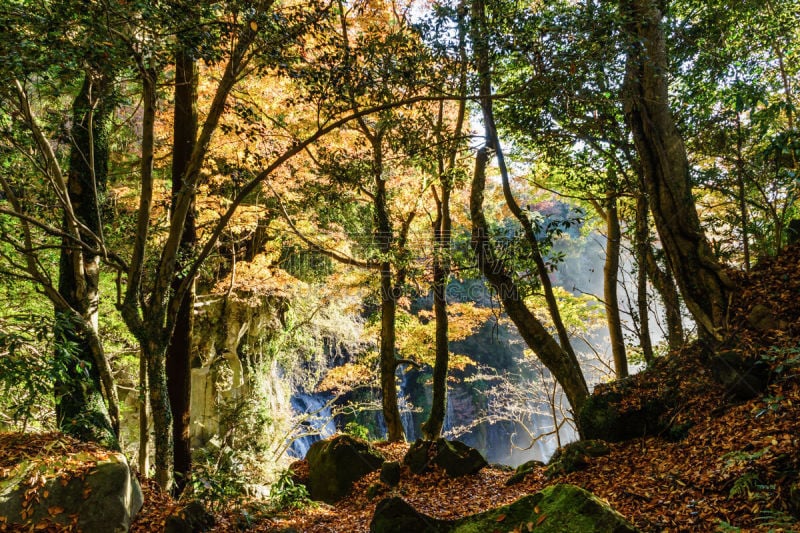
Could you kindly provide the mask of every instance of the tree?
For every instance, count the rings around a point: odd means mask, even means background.
[[[479,150],[477,155],[470,199],[470,210],[472,221],[472,238],[471,245],[476,255],[479,268],[492,286],[503,304],[503,308],[517,327],[524,340],[561,384],[574,411],[579,412],[588,395],[588,388],[576,356],[572,350],[563,322],[559,326],[558,309],[547,274],[532,227],[511,195],[507,173],[499,144],[491,106],[492,93],[490,76],[485,8],[481,0],[474,0],[472,5],[473,42],[486,134],[486,147]],[[533,251],[539,275],[545,290],[549,311],[559,333],[560,346],[525,305],[518,288],[503,260],[496,257],[488,237],[488,228],[483,211],[483,199],[486,169],[490,150],[494,150],[497,156],[503,182],[503,189],[506,203],[523,226],[527,240]]]
[[[190,440],[191,354],[194,317],[195,287],[193,283],[188,287],[178,308],[175,323],[166,358],[167,385],[173,421],[174,461],[176,483],[175,491],[178,495],[190,478],[192,460]],[[194,150],[198,127],[197,106],[197,67],[195,59],[196,52],[191,33],[185,30],[178,32],[174,48],[175,66],[172,165],[171,169],[172,185],[172,200],[174,204],[184,185],[183,181]],[[183,279],[180,273],[194,253],[194,248],[197,242],[194,201],[193,197],[187,213],[181,238],[179,254],[181,258],[172,285],[172,298],[180,290]],[[193,12],[187,4],[178,9],[185,14]],[[198,16],[189,17],[190,24],[198,22]]]
[[[642,167],[645,186],[651,202],[651,208],[662,245],[687,307],[697,322],[703,336],[720,340],[724,334],[729,295],[735,287],[715,257],[701,227],[692,194],[688,160],[685,147],[669,108],[667,85],[667,54],[663,29],[661,25],[662,9],[655,0],[623,0],[619,3],[628,50],[623,96],[626,120],[631,130]]]
[[[3,58],[1,105],[8,120],[4,136],[9,155],[15,152],[31,162],[24,172],[41,176],[49,186],[56,207],[52,214],[34,207],[27,195],[46,194],[47,187],[28,189],[14,176],[4,173],[0,178],[8,205],[4,212],[21,223],[21,238],[5,233],[4,239],[23,259],[19,262],[6,255],[10,273],[36,283],[53,305],[56,316],[57,337],[72,345],[64,371],[56,383],[56,415],[59,428],[86,440],[97,440],[111,447],[118,447],[119,413],[115,382],[98,331],[98,316],[100,261],[106,254],[101,216],[109,159],[109,120],[114,108],[115,78],[120,66],[109,60],[114,51],[114,37],[93,21],[97,10],[75,10],[73,6],[57,2],[45,9],[35,9],[23,2],[5,5],[4,14],[11,31],[0,45],[0,54]],[[45,95],[71,92],[70,84],[63,81],[71,77],[81,79],[81,84],[72,101],[71,122],[66,136],[69,148],[68,166],[66,170],[57,146],[49,142],[50,126],[38,116],[37,101],[30,93]],[[61,239],[58,282],[54,284],[47,263],[48,244],[40,230]],[[86,40],[75,39],[73,27],[92,28]],[[50,224],[51,216],[63,220],[60,228]],[[104,40],[108,48],[99,45]]]
[[[337,194],[353,195],[356,200],[368,204],[373,223],[364,229],[372,234],[365,244],[362,233],[360,244],[368,256],[361,260],[328,251],[306,239],[307,243],[341,262],[377,271],[380,322],[379,349],[380,358],[379,369],[383,414],[390,442],[404,439],[404,432],[397,399],[396,372],[400,364],[411,364],[411,359],[397,357],[396,321],[398,301],[404,292],[410,266],[409,235],[429,182],[420,178],[417,162],[426,156],[425,141],[431,138],[424,128],[429,124],[430,102],[411,106],[402,102],[418,95],[433,101],[443,98],[425,93],[427,55],[420,39],[401,9],[393,3],[376,3],[356,13],[342,3],[338,8],[338,27],[328,29],[313,63],[294,75],[302,80],[311,98],[321,101],[327,113],[340,109],[355,114],[371,106],[383,108],[371,117],[359,116],[350,128],[341,132],[341,137],[349,143],[349,149],[321,146],[314,157],[320,175],[333,184]],[[310,184],[318,190],[320,184]]]
[[[450,353],[449,344],[449,326],[447,292],[451,269],[452,221],[450,210],[451,197],[461,170],[457,165],[462,133],[466,117],[467,76],[466,27],[466,3],[462,0],[456,8],[455,25],[458,31],[457,60],[456,93],[462,98],[457,104],[456,118],[451,131],[447,128],[445,121],[445,101],[440,102],[434,130],[436,142],[436,175],[439,187],[431,186],[436,208],[436,215],[432,223],[434,248],[433,253],[433,274],[432,285],[435,322],[435,359],[433,370],[431,413],[421,428],[425,440],[436,440],[441,434],[446,413],[447,397],[447,379]]]

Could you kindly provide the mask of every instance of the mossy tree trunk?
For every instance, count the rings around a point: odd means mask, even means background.
[[[73,312],[56,311],[56,337],[60,345],[56,349],[66,374],[56,385],[56,417],[59,429],[84,440],[95,441],[114,448],[119,448],[119,414],[115,387],[108,362],[98,336],[98,318],[100,263],[100,256],[76,245],[73,241],[65,239],[62,244],[59,265],[58,293]],[[74,217],[83,227],[77,231],[85,242],[95,242],[102,237],[101,209],[108,168],[108,122],[113,109],[111,101],[111,79],[87,71],[80,91],[73,103],[73,121],[70,133],[72,144],[66,185]],[[65,216],[63,224],[65,233],[73,234],[73,220]]]

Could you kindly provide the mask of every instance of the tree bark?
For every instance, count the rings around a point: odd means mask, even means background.
[[[139,473],[143,476],[147,476],[149,472],[149,419],[147,395],[148,395],[147,378],[147,369],[146,358],[142,349],[140,347],[139,382],[139,440],[138,463]]]
[[[173,449],[172,416],[169,400],[169,394],[165,369],[166,348],[161,342],[156,340],[144,343],[143,352],[146,360],[148,379],[148,393],[154,430],[155,460],[155,480],[163,490],[167,491],[171,490],[173,479]]]
[[[640,192],[636,199],[636,214],[635,219],[634,242],[637,267],[637,304],[639,339],[644,358],[647,364],[651,365],[655,359],[650,332],[649,309],[647,287],[647,253],[650,246],[650,240],[647,199],[644,193]]]
[[[479,76],[480,102],[483,113],[486,143],[487,148],[495,152],[501,177],[504,198],[509,209],[522,227],[527,241],[531,247],[531,251],[550,315],[557,333],[562,349],[577,360],[559,309],[535,230],[531,222],[516,201],[510,187],[510,180],[502,148],[500,144],[494,117],[491,90],[491,76],[488,53],[488,44],[485,38],[487,31],[485,20],[485,8],[482,0],[474,0],[473,5],[473,16],[476,29],[474,37],[475,61]]]
[[[607,230],[607,236],[604,269],[604,302],[616,377],[620,379],[628,376],[628,366],[617,292],[618,284],[619,262],[621,246],[621,232],[617,206],[616,190],[610,186],[606,194],[606,201],[605,214]]]
[[[669,349],[673,351],[681,349],[685,340],[680,296],[673,277],[670,273],[669,264],[666,265],[666,270],[661,269],[655,256],[652,246],[648,246],[646,252],[646,259],[645,266],[647,270],[647,274],[660,296],[664,305],[667,324],[667,338]]]
[[[688,160],[684,144],[677,129],[668,105],[667,82],[667,54],[661,22],[662,13],[656,0],[620,0],[620,7],[628,40],[628,51],[625,80],[622,93],[626,121],[633,134],[634,142],[642,164],[644,178],[656,226],[661,242],[686,304],[698,325],[701,336],[721,340],[724,335],[729,296],[734,287],[714,255],[700,225],[691,189]]]
[[[448,323],[446,291],[450,272],[450,234],[452,226],[449,207],[451,184],[443,177],[442,184],[442,198],[437,200],[437,217],[434,222],[433,290],[435,325],[435,361],[433,371],[432,399],[431,412],[429,417],[422,427],[423,437],[427,440],[436,440],[441,434],[446,413],[447,391],[447,378],[449,362],[449,352]]]
[[[470,196],[470,211],[472,223],[471,246],[475,253],[479,268],[499,297],[504,309],[516,326],[523,339],[552,374],[562,387],[573,410],[577,414],[581,409],[589,394],[588,388],[577,358],[566,352],[526,306],[504,262],[496,257],[488,236],[488,227],[483,211],[483,201],[485,185],[485,171],[488,160],[487,150],[483,148],[478,151]]]
[[[397,296],[392,274],[392,263],[390,259],[393,232],[388,210],[386,182],[383,175],[383,167],[382,136],[379,134],[371,137],[373,148],[373,176],[375,184],[375,193],[374,198],[376,239],[381,256],[380,273],[381,311],[380,368],[380,379],[382,395],[382,408],[387,431],[387,441],[396,442],[404,440],[404,431],[398,405],[396,380],[397,360],[395,353],[396,335],[396,316]]]
[[[193,282],[180,301],[166,358],[166,371],[173,426],[175,484],[173,492],[179,496],[191,474],[190,416],[190,385],[193,314],[195,295]],[[172,192],[173,204],[184,186],[184,177],[190,161],[197,135],[197,91],[196,66],[190,50],[180,41],[176,48],[176,65],[174,99],[172,181]],[[178,294],[183,278],[183,268],[192,258],[197,239],[194,206],[194,199],[187,213],[181,239],[178,266],[173,281],[172,295]]]
[[[75,346],[73,350],[66,352],[63,347],[57,348],[58,356],[64,358],[66,379],[56,383],[56,418],[59,429],[84,440],[94,441],[119,449],[119,414],[115,388],[104,352],[97,336],[98,321],[100,257],[64,238],[61,248],[58,291],[66,304],[80,315],[82,324],[75,324],[75,317],[68,313],[56,312],[56,338]],[[73,122],[70,132],[72,142],[66,187],[75,217],[92,235],[84,235],[87,242],[92,242],[95,236],[101,234],[100,196],[104,191],[108,166],[108,139],[107,122],[113,107],[108,101],[110,84],[87,72],[82,87],[73,104]],[[106,380],[108,405],[104,402],[101,374],[104,370],[108,375]],[[66,233],[71,233],[70,223],[66,215],[63,224]]]

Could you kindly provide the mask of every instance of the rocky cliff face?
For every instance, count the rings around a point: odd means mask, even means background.
[[[255,294],[236,290],[227,295],[214,294],[197,297],[191,384],[191,433],[193,446],[202,446],[219,431],[218,404],[243,397],[249,392],[247,374],[259,365],[262,372],[258,386],[269,390],[259,391],[259,396],[269,399],[271,411],[276,413],[290,410],[289,400],[291,391],[283,378],[281,370],[275,361],[263,361],[260,347],[282,328],[286,302],[282,297]]]

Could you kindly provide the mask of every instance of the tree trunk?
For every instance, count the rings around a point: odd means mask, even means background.
[[[617,292],[618,284],[619,261],[621,246],[621,232],[617,206],[616,192],[613,187],[609,187],[606,196],[606,206],[605,210],[607,230],[607,237],[604,270],[604,302],[616,377],[620,379],[628,376],[628,366]]]
[[[374,160],[372,169],[376,188],[374,197],[376,238],[382,258],[380,269],[381,314],[380,367],[380,377],[382,396],[382,408],[387,430],[387,440],[393,442],[404,441],[404,431],[398,405],[396,380],[397,360],[395,355],[396,333],[395,321],[396,317],[397,294],[393,283],[390,256],[392,244],[392,226],[388,211],[386,182],[383,176],[382,145],[381,135],[372,138]]]
[[[563,321],[539,244],[535,229],[514,198],[510,186],[510,180],[502,148],[499,141],[494,117],[491,90],[491,74],[488,53],[488,44],[485,38],[487,31],[485,21],[485,9],[482,0],[474,0],[473,5],[473,15],[477,30],[474,37],[475,61],[480,81],[480,102],[483,113],[486,143],[486,148],[495,151],[500,172],[504,197],[507,206],[522,227],[531,251],[550,315],[562,348],[571,358],[576,358],[568,333]]]
[[[149,475],[149,418],[147,396],[148,392],[147,381],[147,369],[146,358],[143,351],[140,348],[139,383],[139,440],[138,463],[139,473],[143,476]]]
[[[180,302],[166,358],[166,372],[173,423],[175,494],[180,494],[189,479],[191,471],[190,420],[190,362],[192,342],[193,312],[195,298],[194,283]],[[184,44],[177,45],[174,101],[172,180],[173,203],[183,187],[183,181],[195,144],[197,133],[197,113],[196,109],[197,93],[196,66],[190,50]],[[187,213],[180,245],[179,262],[173,282],[173,294],[177,292],[183,280],[183,264],[191,260],[197,240],[193,205]]]
[[[504,309],[516,326],[523,339],[552,374],[562,387],[575,414],[580,411],[589,394],[588,388],[577,359],[565,351],[526,306],[504,262],[496,257],[488,236],[487,224],[483,211],[483,201],[485,185],[485,171],[488,160],[487,150],[483,148],[478,151],[470,198],[470,211],[472,222],[472,230],[471,245],[475,253],[479,268],[500,298]]]
[[[164,491],[170,491],[173,480],[173,446],[172,417],[165,368],[166,348],[156,339],[158,335],[154,335],[154,340],[147,341],[142,348],[147,364],[148,386],[149,399],[154,429],[155,461],[155,480]]]
[[[626,120],[633,134],[634,141],[643,169],[644,178],[656,226],[665,252],[687,307],[697,322],[701,336],[720,340],[724,336],[729,295],[734,287],[723,271],[703,233],[692,196],[688,161],[685,148],[668,105],[667,82],[668,65],[663,31],[660,25],[662,16],[657,0],[620,0],[620,7],[628,37],[628,53],[623,91],[623,100]]]
[[[751,262],[749,244],[749,229],[748,231],[749,220],[746,196],[745,181],[745,176],[746,170],[743,155],[743,136],[741,118],[739,111],[737,109],[736,118],[737,141],[736,148],[736,170],[741,227],[742,236],[741,237],[745,271],[750,272]]]
[[[674,280],[670,273],[669,264],[667,264],[665,271],[660,268],[656,259],[652,246],[648,246],[646,250],[646,264],[647,274],[660,296],[664,305],[667,324],[667,339],[669,348],[672,352],[681,349],[685,340],[680,296]]]
[[[436,440],[441,434],[446,413],[447,391],[447,379],[449,360],[448,322],[446,292],[450,270],[450,243],[451,221],[449,206],[450,200],[450,184],[445,177],[442,184],[442,198],[437,201],[437,217],[433,224],[434,228],[433,289],[435,324],[435,361],[433,371],[433,388],[431,411],[429,418],[422,426],[423,435],[426,440]]]
[[[640,192],[636,199],[636,212],[634,242],[637,267],[637,303],[639,338],[641,347],[645,361],[649,365],[653,363],[655,358],[650,331],[649,310],[647,288],[647,253],[650,246],[650,240],[647,199],[644,193]]]
[[[99,292],[99,256],[83,251],[65,238],[61,248],[58,289],[65,302],[80,315],[83,324],[76,324],[73,316],[56,312],[56,338],[71,343],[75,348],[67,353],[62,347],[57,349],[59,357],[66,357],[65,365],[66,379],[56,383],[56,418],[59,429],[84,440],[96,441],[114,448],[119,448],[119,415],[115,388],[111,379],[106,380],[108,387],[106,394],[109,404],[107,408],[102,392],[101,371],[108,370],[105,355],[99,342],[93,344],[91,335],[97,340]],[[108,139],[107,122],[113,107],[107,102],[108,83],[96,82],[87,72],[80,92],[73,103],[73,122],[70,132],[72,139],[67,187],[76,218],[90,231],[96,235],[101,235],[100,198],[105,186],[108,164]],[[92,236],[83,235],[88,242],[92,242]],[[65,231],[69,232],[68,223],[65,218]]]

